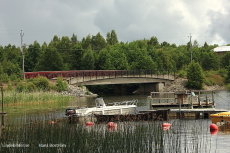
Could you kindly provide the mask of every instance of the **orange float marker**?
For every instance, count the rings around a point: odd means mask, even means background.
[[[167,123],[163,123],[162,126],[163,130],[168,130],[171,126],[173,124]]]
[[[94,125],[94,122],[86,122],[87,127],[88,126],[90,126]]]

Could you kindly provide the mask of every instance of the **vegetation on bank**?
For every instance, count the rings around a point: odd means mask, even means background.
[[[38,92],[33,92],[29,93],[27,92],[18,92],[14,90],[15,91],[8,91],[4,92],[4,104],[7,106],[23,105],[30,105],[46,103],[59,102],[73,100],[74,98],[75,97],[65,96],[61,94],[56,93],[56,94],[53,92],[46,92],[42,91]]]
[[[212,50],[219,45],[218,44],[210,45],[205,42],[203,45],[198,44],[198,41],[190,42],[181,45],[171,44],[165,41],[161,42],[154,36],[149,39],[136,40],[131,42],[120,42],[114,29],[110,32],[108,32],[105,39],[99,32],[95,35],[89,35],[80,40],[77,39],[77,35],[73,34],[71,38],[64,36],[60,38],[55,35],[49,43],[40,44],[36,41],[32,44],[25,45],[22,49],[25,57],[25,63],[24,67],[26,72],[41,71],[52,71],[75,70],[128,70],[151,69],[168,69],[173,70],[180,76],[194,79],[193,73],[189,73],[189,71],[191,60],[191,52],[192,54],[192,60],[195,65],[193,68],[194,70],[201,69],[202,73],[205,75],[210,72],[218,72],[215,74],[225,79],[224,84],[230,83],[230,74],[229,70],[230,62],[230,52],[219,55]],[[22,55],[21,48],[10,44],[6,46],[0,46],[0,82],[8,83],[13,82],[20,82],[22,79]],[[216,80],[209,76],[204,79],[199,80],[208,85],[215,84]],[[187,87],[197,89],[202,87],[189,79]],[[36,84],[28,82],[26,86],[26,90],[34,90]],[[57,86],[46,87],[46,91],[50,89],[55,90]],[[24,82],[19,89],[24,88]],[[57,88],[62,88],[61,85]]]
[[[68,90],[67,87],[67,82],[63,81],[61,77],[58,78],[55,84],[50,83],[50,82],[47,78],[39,76],[39,77],[19,82],[13,82],[15,83],[8,82],[8,84],[4,89],[4,104],[8,106],[11,105],[19,105],[24,104],[22,105],[31,104],[36,104],[58,102],[73,100],[74,98],[75,97],[66,96],[59,93],[59,92]]]

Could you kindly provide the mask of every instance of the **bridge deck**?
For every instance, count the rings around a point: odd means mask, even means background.
[[[175,80],[175,75],[174,71],[168,70],[83,70],[81,71],[60,71],[40,72],[25,72],[25,78],[29,79],[30,78],[34,78],[39,76],[43,76],[49,78],[49,79],[56,78],[60,76],[61,76],[67,80],[69,84],[80,84],[84,85],[91,84],[95,84],[99,83],[94,81],[100,81],[100,85],[102,83],[103,85],[103,80],[107,80],[109,81],[104,81],[104,84],[112,84],[115,79],[121,78],[125,79],[126,78],[129,80],[123,80],[124,82],[135,83],[136,80],[133,79],[132,81],[129,79],[133,78],[137,78],[156,79],[162,79],[158,81],[155,80],[155,82],[165,82],[166,80],[171,81]],[[137,81],[137,83],[144,83],[154,82],[153,80],[149,80],[147,81],[143,79],[142,82],[141,81]],[[113,79],[114,79],[114,80],[110,80]]]

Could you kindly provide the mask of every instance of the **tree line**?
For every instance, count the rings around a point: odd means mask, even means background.
[[[153,36],[149,39],[136,40],[131,42],[120,42],[114,29],[110,32],[108,32],[105,39],[99,32],[95,35],[89,35],[78,41],[77,35],[73,34],[71,38],[67,36],[59,37],[55,35],[49,43],[40,44],[36,41],[32,44],[27,45],[22,48],[24,53],[25,61],[25,72],[42,71],[54,71],[77,70],[126,70],[149,69],[168,69],[177,71],[186,70],[191,61],[191,50],[192,52],[192,57],[193,61],[199,64],[203,70],[217,70],[226,69],[230,64],[230,53],[228,52],[222,55],[218,55],[212,50],[219,45],[209,45],[205,42],[201,47],[196,40],[194,42],[181,45],[171,44],[165,41],[160,43],[157,38],[158,37]],[[22,55],[21,48],[10,44],[6,46],[0,46],[0,78],[3,82],[9,80],[17,80],[18,78],[22,79]]]

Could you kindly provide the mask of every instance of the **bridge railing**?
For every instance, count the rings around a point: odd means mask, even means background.
[[[139,77],[148,78],[158,78],[163,79],[174,80],[175,79],[175,75],[174,71],[166,70],[110,70],[106,71],[102,70],[99,70],[95,71],[87,71],[77,72],[76,76],[77,80],[77,82],[81,82],[97,80],[106,79],[119,78],[130,77],[134,78],[135,77],[141,78]]]
[[[49,79],[54,78],[61,76],[68,79],[75,78],[76,78],[81,82],[101,79],[105,79],[123,77],[140,77],[159,78],[173,80],[175,79],[175,72],[171,70],[163,70],[158,69],[154,70],[91,70],[71,71],[59,71],[39,72],[25,72],[25,76],[27,79],[32,78],[38,77],[39,76],[43,76],[49,78]]]

